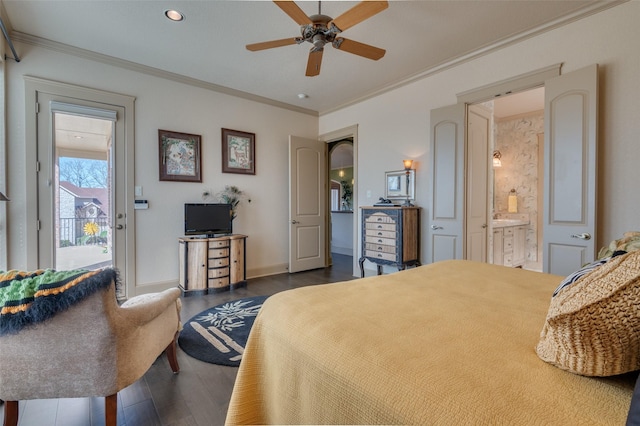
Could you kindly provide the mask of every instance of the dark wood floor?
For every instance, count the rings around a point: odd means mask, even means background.
[[[190,357],[178,348],[178,359],[181,369],[179,374],[173,375],[166,358],[163,354],[139,381],[124,389],[118,395],[118,424],[130,426],[164,425],[179,426],[210,426],[223,424],[236,375],[237,368],[205,363]],[[299,287],[353,279],[351,257],[333,254],[333,267],[298,273],[277,275],[249,280],[247,286],[229,292],[200,296],[190,296],[183,299],[182,321],[186,321],[201,311],[218,304],[244,297],[274,294],[278,292]],[[93,426],[104,425],[104,398],[76,398],[21,401],[19,405],[20,414],[19,426]],[[4,406],[0,404],[0,420],[4,415]]]

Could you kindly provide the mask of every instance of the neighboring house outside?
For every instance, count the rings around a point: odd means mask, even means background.
[[[87,243],[106,242],[106,236],[108,232],[108,223],[109,201],[107,188],[82,188],[66,181],[61,181],[59,195],[59,216],[57,238],[58,247],[73,245],[81,245]],[[96,223],[99,230],[94,239],[88,240],[82,238],[86,236],[83,230],[85,225],[92,222]]]

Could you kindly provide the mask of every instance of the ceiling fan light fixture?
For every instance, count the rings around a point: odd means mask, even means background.
[[[164,14],[169,20],[177,22],[183,21],[185,18],[184,13],[183,15],[180,11],[173,9],[169,9],[164,11]]]
[[[385,54],[386,50],[360,42],[336,37],[337,34],[375,15],[388,7],[388,0],[375,1],[363,0],[350,9],[335,18],[322,14],[321,7],[321,2],[318,2],[318,14],[309,16],[292,0],[273,0],[275,4],[298,24],[300,29],[300,36],[296,37],[249,44],[245,47],[251,51],[257,51],[306,42],[312,44],[308,57],[305,76],[310,77],[319,75],[324,47],[327,43],[339,50],[373,60],[380,60]]]

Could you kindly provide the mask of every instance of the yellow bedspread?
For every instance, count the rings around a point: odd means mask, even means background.
[[[227,416],[227,424],[365,424],[476,425],[575,425],[602,424],[624,425],[636,375],[631,374],[612,378],[587,378],[563,371],[540,360],[534,350],[542,328],[552,293],[562,277],[468,261],[446,261],[387,275],[286,291],[268,298],[254,324],[237,377]]]

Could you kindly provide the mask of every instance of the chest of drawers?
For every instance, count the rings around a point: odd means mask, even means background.
[[[205,294],[232,289],[246,284],[246,267],[245,260],[246,248],[245,241],[248,236],[237,234],[213,238],[191,238],[187,237],[179,239],[180,274],[179,279],[179,284],[185,295],[194,294]]]
[[[362,255],[359,260],[361,276],[364,276],[364,261],[368,260],[376,264],[378,276],[382,273],[382,265],[392,265],[401,270],[410,265],[420,265],[419,241],[420,237],[419,231],[420,207],[362,207],[362,243],[361,247]]]

